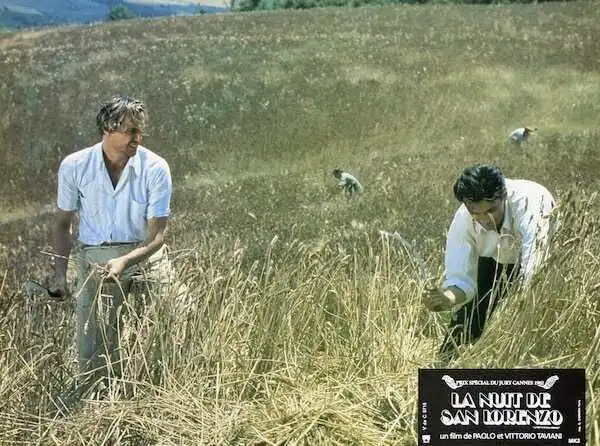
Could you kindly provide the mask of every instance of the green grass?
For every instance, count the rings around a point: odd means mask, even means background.
[[[562,200],[569,189],[578,189],[572,221],[556,242],[556,253],[532,292],[515,296],[478,344],[454,366],[510,367],[521,366],[587,367],[589,444],[600,444],[598,389],[598,294],[597,201],[586,204],[587,196],[598,188],[599,149],[600,16],[592,2],[499,6],[409,6],[235,14],[174,18],[0,35],[0,103],[5,104],[0,122],[0,223],[0,366],[0,443],[74,444],[109,443],[127,444],[415,444],[416,369],[429,365],[441,340],[444,317],[428,314],[419,303],[423,286],[406,254],[381,244],[378,229],[398,230],[418,245],[434,271],[441,269],[445,231],[457,206],[450,189],[460,169],[474,162],[497,162],[509,177],[534,179],[549,187]],[[187,307],[168,294],[142,324],[143,345],[134,345],[128,378],[138,391],[132,400],[111,400],[100,409],[92,401],[66,420],[40,418],[51,405],[50,398],[72,373],[72,304],[56,307],[25,300],[18,287],[24,277],[46,275],[52,268],[42,251],[50,249],[51,216],[41,211],[54,201],[58,163],[66,154],[95,143],[94,117],[100,101],[115,93],[140,95],[148,102],[152,129],[144,144],[170,161],[175,187],[169,244],[177,251],[177,272],[190,288]],[[348,202],[336,190],[331,170],[338,166],[350,169],[366,187],[364,195]],[[509,131],[523,125],[537,126],[540,132],[525,153],[506,142]]]

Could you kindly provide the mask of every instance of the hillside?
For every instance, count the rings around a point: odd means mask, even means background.
[[[224,188],[242,169],[246,182],[260,181],[266,173],[279,183],[276,196],[288,191],[287,183],[306,184],[308,194],[316,200],[325,192],[329,168],[336,164],[345,165],[385,189],[385,196],[361,206],[378,207],[382,225],[399,224],[388,211],[413,198],[418,186],[438,204],[440,212],[448,214],[454,206],[447,188],[460,166],[476,159],[500,160],[510,174],[528,176],[564,189],[574,181],[594,184],[597,155],[593,147],[599,46],[593,11],[587,13],[585,4],[540,6],[488,7],[450,7],[335,10],[153,20],[140,26],[122,23],[76,29],[58,29],[1,37],[2,68],[1,103],[9,104],[0,132],[5,180],[0,186],[1,207],[13,210],[25,204],[46,205],[53,202],[56,169],[61,156],[94,142],[93,119],[97,102],[116,91],[142,95],[152,107],[154,127],[146,142],[172,161],[175,176],[191,187],[197,182]],[[541,128],[538,147],[524,155],[505,146],[507,131],[528,122]],[[286,192],[293,213],[301,205],[316,206]],[[125,44],[136,49],[134,65],[125,62],[127,51],[114,49]],[[446,221],[443,216],[419,216],[437,224],[423,224],[426,229]],[[448,159],[447,171],[432,169],[441,156]],[[417,217],[411,207],[402,211],[408,222]],[[439,227],[426,235],[438,237],[443,229]]]
[[[410,256],[381,245],[379,229],[397,230],[413,241],[434,271],[440,270],[445,231],[457,206],[450,187],[463,166],[479,161],[498,163],[509,177],[537,180],[564,200],[572,189],[577,199],[556,249],[558,253],[531,294],[514,295],[511,308],[496,319],[487,339],[467,352],[456,367],[586,367],[589,379],[588,420],[597,420],[600,413],[598,278],[598,179],[600,148],[600,13],[592,2],[505,6],[409,6],[210,15],[41,30],[0,35],[0,158],[0,274],[0,361],[4,372],[0,386],[0,443],[29,440],[35,444],[87,444],[100,435],[138,439],[129,444],[415,444],[415,384],[417,368],[430,365],[446,318],[424,312],[419,300],[423,289]],[[55,306],[26,299],[19,287],[25,277],[41,277],[52,269],[48,261],[57,165],[65,155],[97,142],[94,119],[99,102],[115,93],[138,95],[148,102],[151,126],[145,145],[163,155],[171,165],[175,188],[169,239],[180,280],[190,287],[188,312],[176,313],[165,295],[158,316],[147,320],[148,342],[140,345],[130,378],[139,387],[134,400],[89,403],[65,421],[37,416],[52,406],[50,397],[72,374],[72,302]],[[364,196],[348,201],[339,195],[330,170],[339,166],[351,170],[365,186]],[[509,131],[524,124],[539,127],[535,141],[523,150],[506,142]],[[589,422],[590,444],[600,445],[599,425]],[[161,366],[147,370],[148,357]]]
[[[170,0],[159,1],[151,0],[132,0],[128,1],[100,0],[0,0],[0,30],[4,27],[14,29],[56,25],[75,24],[86,24],[105,21],[110,9],[116,4],[121,4],[127,8],[139,18],[184,15],[195,15],[201,7],[207,13],[223,12],[229,7],[218,0],[206,0],[205,4],[194,0],[182,2]]]

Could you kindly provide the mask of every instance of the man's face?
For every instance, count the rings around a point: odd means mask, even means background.
[[[111,150],[130,158],[136,155],[138,145],[141,144],[143,136],[143,129],[135,126],[129,118],[125,118],[119,127],[115,130],[111,131],[105,130],[105,135],[107,143]]]
[[[497,230],[502,224],[504,213],[504,198],[499,198],[494,200],[484,200],[475,202],[475,201],[466,200],[465,204],[474,221],[480,224],[485,230]]]

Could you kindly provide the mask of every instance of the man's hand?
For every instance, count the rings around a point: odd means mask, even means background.
[[[128,266],[128,260],[123,257],[118,257],[109,260],[105,266],[105,272],[106,278],[114,280],[120,279],[123,273]]]
[[[66,276],[59,274],[55,274],[53,278],[49,280],[48,293],[53,297],[59,298],[59,297],[63,298],[67,296],[67,290],[68,292]]]
[[[428,289],[424,297],[424,303],[425,307],[431,311],[443,311],[450,310],[455,303],[451,297],[444,293],[444,291],[438,288]]]
[[[436,288],[428,290],[424,298],[424,303],[427,308],[432,311],[444,311],[451,310],[453,306],[464,303],[467,299],[465,293],[459,288],[455,286],[450,286],[450,287],[443,289]]]
[[[55,269],[53,278],[49,282],[49,292],[56,297],[60,296],[65,298],[68,294],[67,281],[66,277],[68,266],[68,260],[71,249],[71,236],[70,232],[74,215],[74,211],[65,211],[58,209],[56,213],[54,234],[55,244]]]
[[[435,288],[428,290],[426,295],[424,297],[424,303],[427,308],[432,311],[444,311],[451,310],[453,306],[464,303],[467,299],[466,294],[459,288],[455,286],[450,286],[450,287],[442,289]]]

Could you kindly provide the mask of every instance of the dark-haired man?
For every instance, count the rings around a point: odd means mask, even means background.
[[[505,179],[501,171],[496,167],[484,164],[477,164],[464,170],[454,184],[454,196],[461,204],[455,214],[447,234],[444,281],[441,289],[432,290],[425,298],[425,305],[432,311],[454,310],[448,334],[440,350],[441,358],[446,360],[452,357],[458,345],[475,340],[480,337],[487,320],[506,290],[506,286],[516,278],[524,285],[528,284],[537,267],[545,256],[552,224],[550,216],[556,205],[552,194],[543,186],[532,181]]]

